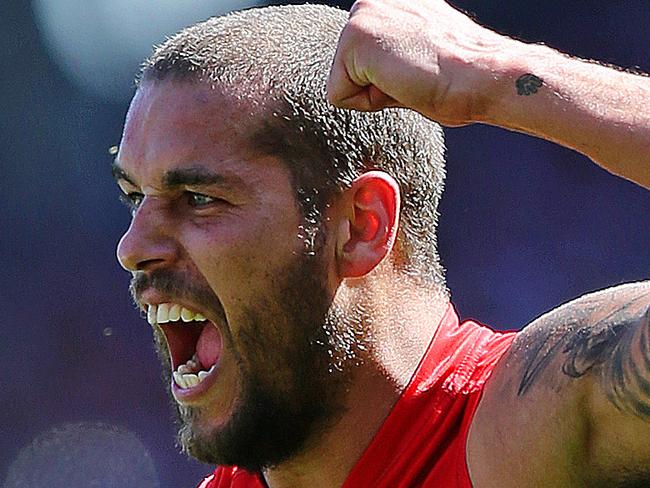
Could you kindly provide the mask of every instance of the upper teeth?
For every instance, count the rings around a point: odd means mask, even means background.
[[[155,305],[148,305],[147,316],[148,323],[152,325],[170,322],[175,322],[181,320],[184,322],[199,321],[197,322],[206,321],[206,318],[201,314],[190,310],[177,304],[171,303],[162,303]]]

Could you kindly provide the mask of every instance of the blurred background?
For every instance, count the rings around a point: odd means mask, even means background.
[[[0,12],[0,221],[0,309],[0,370],[5,371],[0,382],[0,481],[14,482],[28,472],[34,474],[30,486],[86,486],[70,479],[54,483],[63,469],[43,469],[72,455],[86,457],[92,472],[93,458],[109,459],[119,472],[120,460],[131,459],[136,481],[115,481],[104,486],[193,487],[212,468],[187,459],[175,445],[172,415],[147,326],[132,306],[127,291],[128,277],[115,260],[115,245],[130,220],[110,175],[109,147],[119,142],[123,119],[134,90],[133,77],[152,45],[182,27],[215,14],[266,3],[243,0],[3,0]],[[448,184],[442,205],[439,243],[455,305],[463,318],[474,318],[502,329],[519,328],[550,308],[591,290],[650,277],[650,192],[606,173],[581,156],[547,142],[483,125],[448,130]],[[650,3],[645,0],[546,0],[542,2],[458,0],[451,3],[471,13],[479,22],[520,39],[545,43],[574,55],[649,72]],[[329,2],[348,9],[352,2]]]

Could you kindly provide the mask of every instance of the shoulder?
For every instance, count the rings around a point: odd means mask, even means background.
[[[622,343],[625,334],[631,332],[634,326],[646,317],[650,308],[650,281],[625,284],[588,294],[559,307],[537,319],[519,333],[508,355],[509,370],[503,373],[513,372],[519,380],[517,395],[523,396],[531,392],[539,381],[544,382],[555,376],[571,378],[578,378],[598,367],[615,352]],[[562,367],[548,371],[549,367],[554,364]]]
[[[623,354],[630,335],[636,332],[636,326],[647,319],[650,308],[650,281],[625,284],[588,294],[564,305],[538,318],[520,333],[514,343],[507,360],[509,367],[503,374],[514,375],[513,380],[518,381],[517,397],[533,394],[536,387],[547,386],[561,388],[565,383],[576,384],[573,380],[602,371],[603,366],[610,363],[613,356]]]
[[[572,486],[566,474],[582,463],[590,432],[589,405],[597,382],[599,391],[607,391],[611,402],[620,402],[622,408],[641,409],[646,408],[627,395],[619,395],[620,385],[610,385],[600,389],[600,383],[618,381],[627,374],[623,369],[632,343],[632,336],[648,329],[637,326],[647,321],[650,314],[650,282],[646,281],[617,286],[585,295],[544,314],[520,331],[508,351],[501,360],[487,384],[473,423],[468,448],[475,465],[495,451],[496,443],[514,460],[521,458],[523,472],[539,472],[540,477],[555,480],[555,485]]]
[[[448,393],[460,393],[465,394],[481,390],[501,357],[508,349],[515,337],[514,332],[496,330],[472,319],[465,320],[461,322],[453,305],[450,304],[438,327],[418,370],[414,376],[415,380],[421,379],[427,385],[444,385],[442,389]],[[422,390],[428,389],[421,385],[417,389]]]

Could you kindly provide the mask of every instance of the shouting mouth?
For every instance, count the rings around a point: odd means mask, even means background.
[[[196,312],[176,303],[148,304],[147,319],[152,326],[158,326],[165,336],[171,360],[172,376],[172,392],[176,400],[180,403],[189,403],[197,399],[204,394],[217,379],[223,341],[221,333],[217,326],[200,313]]]

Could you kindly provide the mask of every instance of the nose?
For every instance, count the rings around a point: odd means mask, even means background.
[[[136,212],[127,231],[121,238],[117,248],[117,258],[123,268],[131,272],[140,271],[148,271],[171,264],[176,259],[178,252],[178,245],[170,231],[170,227],[166,221],[162,212],[145,199]]]

